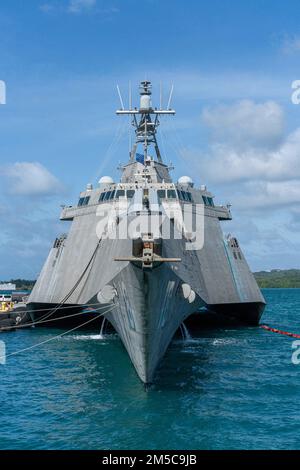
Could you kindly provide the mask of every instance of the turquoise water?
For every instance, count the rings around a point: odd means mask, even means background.
[[[0,295],[5,294],[10,294],[8,295],[16,294],[20,294],[29,295],[31,291],[25,290],[0,290]]]
[[[91,332],[74,332],[34,350],[10,358],[5,366],[0,366],[0,449],[272,449],[300,449],[300,367],[291,363],[293,339],[268,332],[256,327],[233,328],[205,329],[190,341],[174,340],[158,372],[155,385],[147,392],[139,381],[117,336],[109,335],[103,339]],[[300,333],[300,289],[264,290],[268,306],[262,322],[287,330]],[[0,339],[6,342],[8,353],[47,339],[61,332],[60,330],[32,329],[2,334]]]

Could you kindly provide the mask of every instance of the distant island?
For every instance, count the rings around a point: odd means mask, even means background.
[[[257,281],[260,288],[300,288],[300,269],[294,269],[284,270],[274,269],[269,271],[261,271],[253,273]],[[0,284],[10,282],[17,285],[16,286],[18,290],[32,290],[33,287],[36,281],[35,280],[17,279],[12,279],[8,281],[0,281]]]
[[[258,283],[259,287],[264,288],[300,288],[300,269],[294,269],[284,270],[274,269],[270,271],[265,271],[255,272],[254,275]]]

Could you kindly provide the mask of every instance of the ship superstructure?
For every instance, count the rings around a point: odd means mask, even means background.
[[[213,196],[204,185],[197,189],[191,178],[184,176],[174,183],[160,153],[156,136],[160,115],[175,115],[175,110],[153,108],[151,101],[151,82],[143,81],[140,86],[140,108],[121,109],[116,113],[131,115],[136,137],[135,142],[130,152],[129,162],[122,167],[122,175],[119,183],[108,177],[101,177],[98,187],[94,188],[90,185],[81,193],[77,205],[63,208],[60,219],[72,222],[68,235],[62,235],[56,239],[29,299],[28,308],[35,311],[34,316],[35,322],[49,314],[51,320],[62,315],[71,321],[92,318],[103,309],[103,315],[113,326],[119,335],[141,380],[147,384],[152,381],[158,364],[180,325],[187,317],[203,308],[234,317],[246,322],[257,324],[264,309],[265,301],[249,268],[236,238],[231,236],[224,237],[220,222],[231,219],[230,206],[215,205]],[[100,319],[91,324],[98,328]],[[155,156],[150,153],[153,148]]]

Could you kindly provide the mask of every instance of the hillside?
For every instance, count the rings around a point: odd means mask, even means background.
[[[300,288],[300,269],[292,269],[288,270],[276,270],[255,272],[254,275],[258,283],[261,288]]]
[[[300,288],[300,269],[280,270],[275,269],[270,271],[265,271],[255,272],[254,275],[258,283],[261,288]],[[24,290],[31,290],[36,282],[35,280],[15,279],[0,282],[11,282],[17,285],[17,289]]]

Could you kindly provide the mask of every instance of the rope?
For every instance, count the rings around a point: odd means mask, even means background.
[[[73,309],[77,307],[88,308],[95,305],[99,305],[99,302],[95,303],[85,304],[77,304],[64,306],[63,303],[59,310],[69,309]],[[15,313],[19,314],[28,313],[34,313],[38,312],[49,311],[49,308],[44,308],[42,309],[35,309],[31,310],[27,309],[23,310],[12,310],[6,313]],[[1,314],[0,317],[1,319]]]
[[[43,323],[52,322],[64,319],[68,319],[77,316],[82,315],[86,312],[82,311],[81,311],[74,314],[69,315],[50,319],[44,319],[44,317],[43,317],[39,320],[35,322],[22,324],[23,325],[13,325],[5,327],[0,327],[0,331],[2,332],[6,330],[12,330],[31,327],[31,326],[35,326]],[[93,309],[92,311],[97,311],[107,307],[107,306],[108,305]],[[93,304],[95,305],[99,305],[99,303],[97,304]]]
[[[31,350],[37,347],[64,336],[67,334],[72,332],[96,320],[105,314],[114,309],[118,305],[115,305],[115,306],[100,314],[94,318],[91,319],[78,326],[75,327],[67,331],[43,341],[35,344],[26,348],[21,349],[4,356],[0,356],[0,360],[3,359],[7,359],[7,358],[15,355],[20,354],[29,350]]]
[[[179,135],[178,130],[175,126],[171,119],[169,122],[169,128],[171,132],[170,131],[168,139],[164,130],[160,129],[161,133],[164,137],[170,147],[179,158],[179,161],[182,157],[184,160],[185,156],[185,147],[182,142]],[[165,129],[167,129],[166,126]]]
[[[86,267],[79,278],[75,284],[72,288],[59,304],[50,311],[50,312],[46,309],[44,309],[48,311],[38,322],[34,322],[31,324],[28,323],[23,325],[18,325],[7,327],[2,327],[0,331],[21,328],[25,328],[33,325],[42,323],[52,316],[58,311],[56,310],[61,310],[66,301],[68,300],[75,291],[78,286],[92,263],[99,247],[102,239],[99,239],[95,249]],[[39,310],[28,310],[18,313],[33,313]],[[74,308],[73,306],[69,308]]]
[[[287,336],[294,338],[300,338],[300,334],[296,334],[294,333],[288,332],[274,328],[270,327],[267,325],[260,325],[260,328],[264,329],[271,332]]]
[[[76,289],[77,288],[88,269],[92,262],[100,245],[101,241],[101,239],[99,239],[95,249],[86,267],[81,275],[73,287],[69,292],[63,299],[61,302],[58,306],[61,305],[65,304],[65,302],[69,299]]]
[[[51,311],[43,317],[42,316],[41,320],[51,317],[56,311],[60,309],[71,296],[74,292],[80,283],[88,269],[92,262],[100,245],[101,241],[101,239],[99,239],[95,249],[86,267],[81,275],[73,287],[69,292],[57,306]]]

